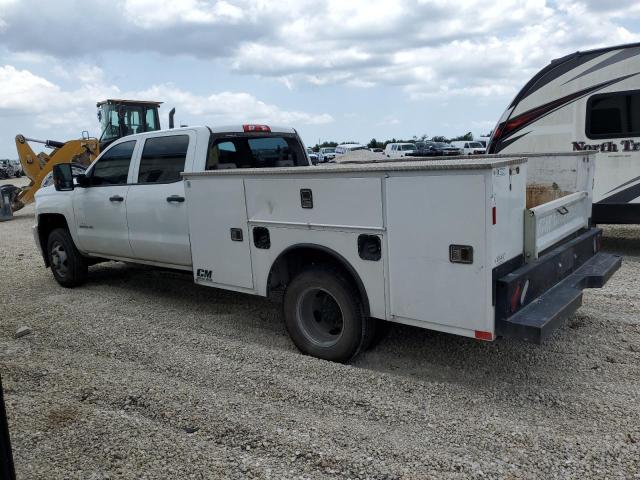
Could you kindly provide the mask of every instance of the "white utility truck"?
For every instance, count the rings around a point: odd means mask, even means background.
[[[371,344],[382,321],[391,321],[489,341],[503,335],[540,342],[581,304],[582,288],[600,288],[620,265],[620,258],[600,251],[601,230],[590,227],[592,160],[588,153],[570,158],[577,168],[587,169],[585,188],[537,206],[526,207],[527,158],[492,156],[311,166],[295,130],[257,125],[222,128],[194,127],[132,135],[112,143],[85,173],[74,178],[70,166],[58,165],[54,171],[54,185],[37,193],[35,238],[58,283],[69,288],[85,280],[88,265],[107,258],[190,271],[196,284],[281,299],[286,326],[296,346],[305,353],[333,361],[346,361]]]

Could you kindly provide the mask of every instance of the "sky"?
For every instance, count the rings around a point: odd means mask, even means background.
[[[579,50],[640,41],[640,2],[636,0],[597,1],[431,0],[0,0],[0,157],[16,158],[14,138],[18,132],[28,137],[62,141],[80,137],[84,129],[94,136],[100,136],[95,103],[106,98],[130,98],[162,101],[161,122],[166,128],[169,109],[176,107],[176,123],[191,125],[262,123],[295,127],[308,146],[326,140],[362,142],[427,135],[457,136],[470,131],[477,136],[489,132],[519,88],[551,60]]]

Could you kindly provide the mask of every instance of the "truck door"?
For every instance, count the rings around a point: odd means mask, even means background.
[[[73,202],[76,218],[79,246],[86,252],[108,256],[121,257],[133,257],[128,235],[126,206],[129,189],[128,180],[131,161],[136,145],[135,139],[125,142],[114,144],[107,150],[88,171],[89,186],[85,188],[75,188]]]
[[[127,204],[127,214],[129,230],[129,239],[134,258],[167,264],[190,267],[191,263],[191,254],[184,186],[180,173],[191,169],[195,149],[196,137],[194,132],[183,131],[179,132],[169,132],[144,139],[141,149],[140,161],[136,163],[133,172],[134,183],[130,187]]]

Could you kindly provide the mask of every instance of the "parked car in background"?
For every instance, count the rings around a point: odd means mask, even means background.
[[[389,158],[398,158],[406,156],[408,154],[416,152],[417,148],[415,143],[390,143],[385,146],[384,154]]]
[[[466,155],[485,154],[486,150],[485,146],[481,143],[477,141],[455,141],[450,143],[451,145],[461,150],[462,155]]]
[[[15,171],[15,175],[16,177],[20,177],[24,175],[25,173],[22,167],[22,164],[17,160],[10,160],[10,161],[14,166]]]
[[[335,159],[336,152],[336,148],[334,147],[322,147],[324,148],[320,148],[318,155],[318,161],[322,163],[325,163],[331,161]]]
[[[319,162],[319,157],[317,153],[313,151],[310,147],[307,147],[306,152],[307,150],[307,154],[311,163],[315,165],[316,164]]]
[[[20,175],[16,173],[16,170],[11,160],[5,159],[0,161],[0,178],[6,178],[15,177]]]
[[[365,146],[361,144],[351,143],[347,143],[349,144],[344,144],[338,145],[335,149],[335,156],[344,155],[344,154],[352,151],[361,150],[366,150]]]
[[[448,143],[442,142],[425,141],[423,142],[416,142],[417,151],[405,156],[414,156],[418,157],[427,156],[452,156],[461,154],[461,150]]]

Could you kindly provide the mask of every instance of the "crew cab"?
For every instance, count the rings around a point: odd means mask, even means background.
[[[505,335],[540,343],[580,305],[583,288],[601,287],[620,265],[620,257],[599,251],[601,230],[589,226],[593,164],[590,154],[569,155],[568,181],[576,180],[575,192],[535,205],[526,205],[528,158],[506,156],[402,161],[367,161],[311,167],[296,130],[247,125],[233,128],[188,128],[137,134],[116,141],[96,159],[84,175],[73,176],[69,165],[56,165],[53,186],[41,189],[36,196],[35,238],[56,280],[65,288],[82,284],[90,264],[106,259],[154,265],[191,272],[196,284],[273,298],[282,302],[284,320],[293,342],[302,352],[327,360],[346,361],[371,345],[386,320],[489,341]],[[553,183],[570,190],[556,171]]]

